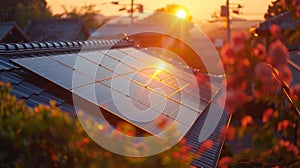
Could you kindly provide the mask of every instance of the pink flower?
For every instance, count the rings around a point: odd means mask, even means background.
[[[268,122],[273,113],[274,112],[272,108],[268,108],[263,114],[262,118],[262,122],[264,123]]]
[[[278,72],[279,70],[279,79],[286,82],[288,85],[292,82],[292,77],[293,79],[292,74],[290,69],[287,65],[283,65],[278,67],[277,68]]]
[[[255,75],[255,77],[263,83],[268,83],[268,82],[272,76],[273,71],[271,66],[269,64],[263,63],[259,62],[261,63],[258,63],[255,67],[254,71]]]
[[[226,98],[225,107],[228,113],[231,114],[236,110],[241,107],[247,102],[249,101],[249,98],[243,90],[239,89],[234,89],[227,91],[226,96]]]
[[[294,92],[294,97],[295,99],[299,97],[297,96],[300,96],[300,84],[296,84],[298,85],[294,85],[292,88],[293,94]]]
[[[249,34],[245,31],[239,31],[241,32],[237,32],[232,35],[232,42],[234,46],[239,48],[242,47],[242,49],[249,38]]]
[[[245,128],[250,124],[254,121],[253,120],[252,116],[248,115],[244,117],[241,119],[241,125],[244,129]]]
[[[257,44],[253,50],[253,55],[254,57],[259,59],[260,60],[264,60],[266,56],[266,50],[265,46],[261,44]]]
[[[245,58],[241,59],[239,59],[238,62],[238,66],[237,64],[236,70],[237,72],[236,73],[240,76],[244,77],[246,74],[250,73],[250,63],[249,59]]]
[[[234,50],[234,48],[232,44],[226,44],[226,46],[225,44],[223,48],[222,46],[221,53],[221,57],[224,64],[228,64],[230,65],[234,64],[237,58],[237,56]]]
[[[280,40],[277,40],[271,44],[269,49],[267,62],[271,64],[274,67],[282,65],[287,65],[287,61],[289,57],[289,53],[287,48],[286,47]]]
[[[226,84],[228,89],[238,89],[245,90],[247,86],[246,80],[245,82],[244,79],[240,77],[240,75],[233,74],[229,76],[228,76],[226,80],[227,83]]]
[[[270,28],[270,32],[274,37],[279,38],[281,37],[282,33],[281,34],[281,29],[278,25],[274,24],[272,24]]]
[[[228,156],[225,156],[221,158],[218,163],[218,167],[221,168],[228,168],[232,162],[232,158]]]
[[[262,63],[261,62],[257,64],[254,71],[256,79],[260,82],[258,86],[254,90],[254,94],[256,97],[260,97],[271,96],[275,93],[276,90],[279,86],[273,76],[273,70],[270,64]]]

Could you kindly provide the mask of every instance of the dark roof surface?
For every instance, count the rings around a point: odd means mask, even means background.
[[[23,31],[15,22],[0,22],[0,42],[20,42],[22,41],[8,41],[8,36],[13,35],[11,34],[15,33],[19,34],[19,39],[22,40],[24,41],[22,42],[27,42],[31,40],[30,39]],[[18,40],[17,38],[16,40]]]
[[[70,18],[66,19],[50,19],[46,20],[40,19],[31,19],[28,23],[24,29],[24,30],[30,38],[34,41],[67,41],[82,40],[86,40],[90,35],[88,30],[81,19],[76,19]]]
[[[114,47],[125,47],[132,46],[132,43],[127,41],[121,41],[107,40],[103,41],[97,40],[93,41],[56,42],[29,43],[19,44],[0,44],[0,81],[11,82],[13,89],[10,93],[14,94],[18,98],[23,99],[29,107],[33,107],[39,104],[49,104],[49,100],[56,100],[57,104],[65,111],[75,114],[75,109],[74,109],[70,93],[52,82],[45,79],[21,67],[14,65],[9,59],[28,57],[50,56],[73,53],[75,54],[79,52],[82,46],[85,46],[92,51],[101,47],[114,45]],[[226,127],[229,120],[229,114],[221,110],[215,109],[208,114],[208,107],[200,116],[185,136],[187,144],[196,153],[203,142],[199,142],[199,138],[209,134],[208,139],[213,141],[213,145],[212,149],[205,151],[200,158],[195,158],[191,165],[205,168],[216,167],[220,152],[224,142],[224,134],[222,133],[224,126]],[[212,107],[217,107],[216,97],[210,102]],[[208,131],[212,130],[212,134]]]
[[[292,30],[296,28],[297,27],[295,26],[300,24],[300,19],[294,18],[292,17],[290,11],[289,13],[288,11],[273,17],[259,24],[259,28],[258,26],[257,31],[265,31],[269,32],[270,27],[274,24],[278,25],[280,28],[285,30],[288,29]]]
[[[290,52],[290,55],[289,66],[291,69],[292,74],[293,78],[292,85],[299,84],[300,84],[300,51],[299,53],[300,49],[300,48],[296,51]]]

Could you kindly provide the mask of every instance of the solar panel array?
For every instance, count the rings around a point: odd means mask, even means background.
[[[19,65],[68,90],[77,95],[126,120],[140,128],[152,134],[156,134],[163,130],[158,127],[157,120],[164,119],[168,124],[175,123],[178,129],[186,130],[195,121],[195,117],[199,116],[209,104],[213,95],[220,89],[216,86],[200,88],[192,73],[174,66],[146,52],[141,51],[133,47],[125,48],[112,49],[107,51],[103,50],[91,51],[69,54],[13,59],[12,61]]]

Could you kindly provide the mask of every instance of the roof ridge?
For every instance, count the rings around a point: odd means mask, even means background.
[[[82,49],[86,50],[90,50],[102,48],[120,48],[124,47],[133,46],[133,41],[127,37],[121,39],[99,40],[95,40],[75,41],[62,41],[56,42],[52,41],[44,42],[37,42],[15,43],[0,43],[0,55],[16,55],[21,54],[23,55],[35,53],[48,53],[70,51],[79,51]]]

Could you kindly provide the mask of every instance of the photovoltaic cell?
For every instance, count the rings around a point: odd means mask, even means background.
[[[215,86],[200,89],[192,73],[188,73],[148,53],[139,50],[135,48],[119,48],[121,49],[102,50],[81,52],[77,54],[64,54],[60,55],[14,59],[12,61],[21,66],[70,91],[74,94],[89,101],[107,111],[112,113],[150,133],[156,134],[163,130],[158,126],[158,120],[166,120],[169,125],[175,124],[178,129],[184,130],[189,127],[207,106],[211,99],[212,95],[216,93],[219,88]]]

